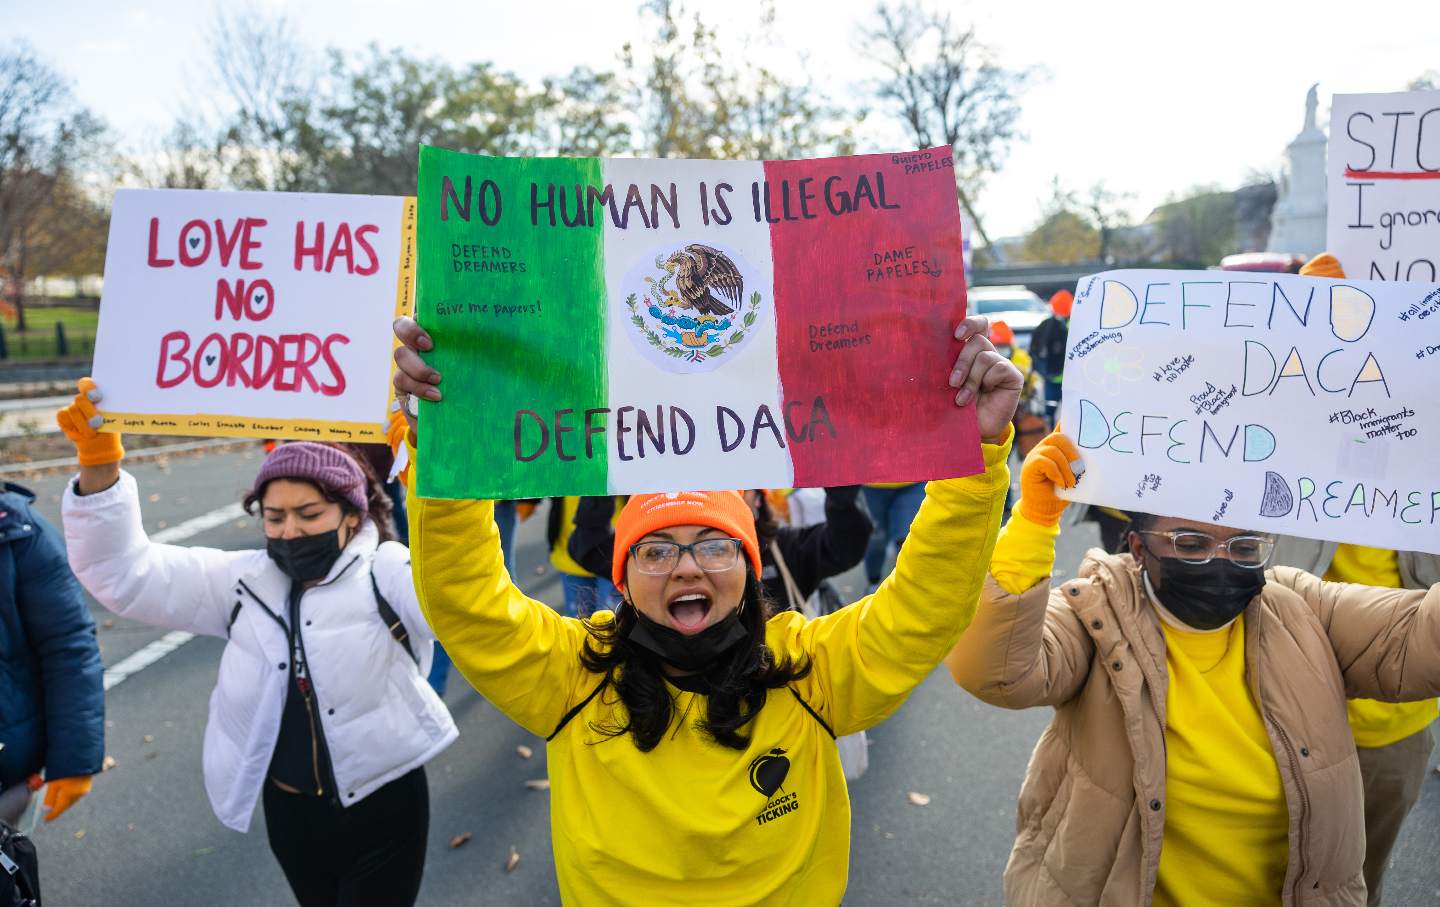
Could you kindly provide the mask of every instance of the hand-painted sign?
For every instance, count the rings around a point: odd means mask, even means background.
[[[443,403],[421,405],[419,493],[439,497],[507,497],[829,485],[966,475],[982,469],[973,409],[956,409],[947,379],[959,347],[952,334],[965,309],[960,227],[949,149],[804,161],[750,162],[488,158],[422,147],[419,178],[420,234],[417,316],[436,341],[428,360],[444,375]]]
[[[391,324],[397,312],[408,310],[412,287],[415,222],[414,199],[395,197],[173,190],[119,190],[113,206],[93,373],[104,394],[105,431],[384,442],[390,395]]]
[[[1440,478],[1431,447],[1440,434],[1440,285],[1333,280],[1278,275],[1132,270],[1101,273],[1081,281],[1072,313],[1061,422],[1083,456],[1087,469],[1076,489],[1065,496],[1074,500],[1254,530],[1440,554]]]
[[[1360,280],[1440,281],[1440,90],[1401,93],[1337,95],[1333,99],[1328,156],[1329,174],[1327,248],[1338,257],[1346,273]]]

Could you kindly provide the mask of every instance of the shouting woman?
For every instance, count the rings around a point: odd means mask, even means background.
[[[849,799],[834,738],[872,726],[891,714],[949,650],[972,615],[1003,505],[1010,426],[1021,378],[989,345],[987,320],[973,317],[955,331],[963,346],[950,379],[959,405],[977,405],[986,472],[967,478],[932,483],[895,572],[873,596],[811,622],[793,611],[774,614],[761,589],[762,558],[752,510],[736,491],[631,496],[617,523],[610,574],[624,599],[616,612],[600,611],[587,622],[562,616],[519,592],[504,569],[489,502],[411,498],[412,541],[417,591],[431,624],[467,679],[509,717],[548,741],[553,843],[561,896],[570,904],[836,905],[845,891],[849,848]],[[413,321],[398,321],[397,388],[438,401],[440,377],[415,353],[432,343]]]

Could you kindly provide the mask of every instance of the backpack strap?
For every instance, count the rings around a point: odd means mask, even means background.
[[[568,724],[578,714],[609,684],[608,674],[583,700],[565,714],[550,735],[546,737],[546,743],[552,741]]]
[[[407,630],[401,619],[380,591],[376,578],[372,569],[370,576],[372,587],[377,603],[377,609],[382,620],[385,624],[393,638],[404,648],[414,662],[419,666],[419,658],[411,644]]]
[[[827,732],[832,739],[836,739],[836,734],[831,727],[792,686],[787,685],[786,688],[807,713]]]

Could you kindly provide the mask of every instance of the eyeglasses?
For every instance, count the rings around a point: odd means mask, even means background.
[[[1196,531],[1140,531],[1141,535],[1159,536],[1168,539],[1174,556],[1188,563],[1200,565],[1208,563],[1223,551],[1232,563],[1243,568],[1262,569],[1268,561],[1275,545],[1274,539],[1268,536],[1248,535],[1235,536],[1223,541],[1218,541],[1209,534]]]
[[[709,538],[688,545],[665,541],[650,541],[635,543],[629,550],[634,559],[639,572],[649,575],[667,575],[673,571],[684,553],[689,552],[702,570],[708,573],[718,573],[732,569],[738,564],[742,541],[734,538]]]

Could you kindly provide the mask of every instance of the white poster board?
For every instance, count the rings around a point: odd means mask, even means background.
[[[1440,438],[1440,285],[1336,280],[1218,271],[1121,270],[1094,275],[1080,282],[1071,317],[1061,423],[1081,452],[1087,470],[1069,499],[1252,530],[1440,554],[1440,472],[1435,469],[1435,444]]]
[[[1335,95],[1332,106],[1328,156],[1328,198],[1327,249],[1338,257],[1347,276],[1361,280],[1440,281],[1440,90],[1396,93]]]
[[[383,442],[390,397],[392,321],[412,297],[415,227],[413,198],[285,193],[121,189],[114,198],[93,372],[103,394],[104,430],[143,433]]]

